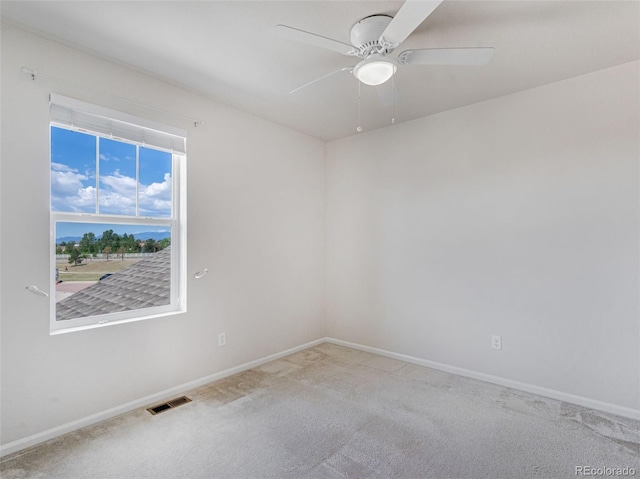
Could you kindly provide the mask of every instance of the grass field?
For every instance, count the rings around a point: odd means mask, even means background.
[[[78,265],[71,265],[67,262],[57,262],[56,266],[59,272],[59,280],[66,282],[81,281],[97,281],[100,277],[106,273],[113,273],[119,271],[140,261],[140,259],[130,260],[110,259],[109,261],[103,260],[94,260]],[[67,271],[64,270],[66,266]]]

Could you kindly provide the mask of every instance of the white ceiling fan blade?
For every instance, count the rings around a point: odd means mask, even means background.
[[[407,0],[400,9],[381,35],[381,40],[396,47],[406,39],[434,10],[441,4],[443,0]]]
[[[495,51],[493,47],[478,47],[476,48],[450,48],[428,49],[407,50],[398,55],[399,62],[414,65],[483,65],[488,63],[491,59]]]
[[[277,25],[271,28],[272,33],[282,38],[334,51],[346,55],[354,55],[356,52],[353,46],[342,42],[308,32],[284,25]]]
[[[327,74],[303,85],[295,89],[290,91],[289,94],[293,94],[304,88],[321,81],[329,77],[340,73],[347,72],[351,73],[353,71],[353,67],[345,67]]]

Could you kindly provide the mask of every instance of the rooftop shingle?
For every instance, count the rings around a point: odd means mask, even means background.
[[[150,257],[140,261],[58,302],[56,306],[56,321],[65,320],[110,313],[140,309],[155,306],[166,305],[170,303],[171,271],[171,247],[169,246]]]

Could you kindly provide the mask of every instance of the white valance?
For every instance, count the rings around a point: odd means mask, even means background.
[[[120,112],[90,104],[79,100],[52,93],[50,97],[50,122],[76,130],[82,130],[115,139],[120,139],[141,145],[182,154],[186,153],[186,131],[157,123]]]

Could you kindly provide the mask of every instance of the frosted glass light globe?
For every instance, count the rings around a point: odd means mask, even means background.
[[[391,61],[387,59],[372,57],[374,58],[370,58],[362,61],[355,67],[353,72],[357,79],[363,83],[369,85],[374,86],[382,84],[389,80],[395,73],[397,69],[396,65]]]

